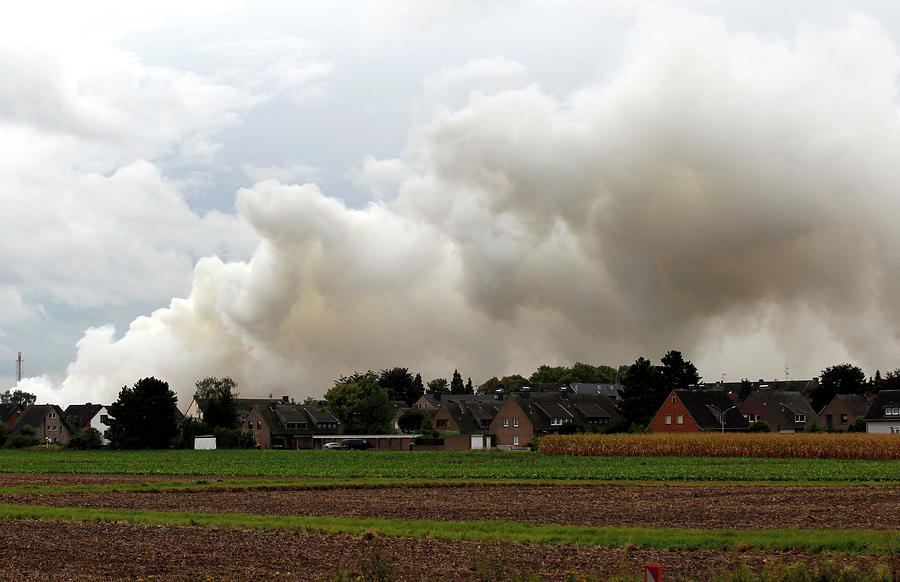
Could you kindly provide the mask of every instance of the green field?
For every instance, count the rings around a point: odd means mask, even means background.
[[[52,450],[0,450],[0,472],[32,473],[121,474],[289,478],[518,480],[676,481],[723,482],[839,483],[858,482],[900,483],[900,461],[878,461],[856,460],[689,457],[585,457],[528,453],[474,452],[288,451],[267,450],[167,451],[60,451]]]

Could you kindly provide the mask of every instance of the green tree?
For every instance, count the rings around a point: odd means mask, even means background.
[[[428,392],[435,394],[445,394],[449,393],[450,388],[446,379],[442,378],[437,378],[428,382]]]
[[[336,385],[325,394],[328,409],[338,420],[341,424],[341,433],[346,434],[377,434],[390,432],[390,424],[393,414],[387,391],[371,376],[366,376],[356,382]]]
[[[102,442],[100,433],[97,429],[91,428],[87,428],[73,434],[66,443],[66,448],[83,450],[96,449],[100,448]]]
[[[411,406],[424,392],[424,388],[419,389],[421,385],[421,377],[419,377],[419,386],[416,385],[414,378],[407,368],[395,367],[388,369],[382,369],[378,376],[378,383],[387,390],[391,400],[405,402],[407,406]]]
[[[822,373],[820,386],[810,394],[812,408],[817,411],[821,411],[824,407],[828,405],[836,394],[861,394],[865,392],[866,386],[866,378],[864,372],[858,367],[848,363],[827,367]]]
[[[412,432],[419,429],[421,427],[425,412],[424,414],[421,410],[410,409],[402,413],[398,419],[398,427],[403,432]]]
[[[682,353],[676,350],[670,350],[661,359],[660,371],[662,382],[667,392],[676,389],[685,389],[691,386],[695,386],[699,384],[701,379],[694,364],[689,361],[684,360]]]
[[[648,424],[668,394],[667,387],[658,368],[647,359],[640,356],[627,370],[622,381],[624,386],[617,407],[620,414],[623,418],[626,426],[630,426],[636,424],[643,427]]]
[[[417,373],[413,381],[413,389],[414,393],[418,394],[416,401],[420,397],[425,393],[425,388],[421,376],[421,374]],[[410,407],[411,405],[414,403],[410,403]]]
[[[882,380],[877,386],[877,390],[893,390],[900,389],[900,369],[896,369],[887,372]]]
[[[468,377],[467,380],[465,387],[465,393],[468,394],[475,394],[474,389],[471,377]]]
[[[771,427],[766,421],[762,420],[758,420],[751,423],[748,428],[748,432],[771,432]]]
[[[523,376],[517,375],[505,376],[501,378],[493,377],[478,387],[477,392],[481,394],[494,394],[499,390],[505,393],[517,392],[530,384]]]
[[[202,417],[205,423],[212,427],[220,427],[228,429],[235,428],[238,422],[238,414],[235,399],[238,394],[236,390],[237,386],[236,382],[228,377],[219,378],[213,377],[208,377],[196,382],[196,390],[194,394],[194,399],[197,403],[202,413]]]
[[[177,398],[166,382],[151,377],[139,380],[133,387],[124,387],[120,390],[117,400],[108,407],[110,427],[107,431],[107,437],[115,448],[136,449],[150,448],[155,449],[169,448],[177,432]]]
[[[552,367],[548,365],[542,365],[533,373],[532,373],[528,380],[531,384],[535,385],[543,383],[559,383],[564,382],[564,378],[569,372],[568,368],[561,366],[556,366]]]
[[[7,390],[0,395],[0,403],[6,404],[13,403],[17,403],[25,407],[32,405],[36,402],[36,395],[17,389],[13,391]]]
[[[752,391],[752,384],[747,378],[743,378],[741,382],[741,387],[738,394],[738,400],[743,401],[748,397]]]
[[[430,437],[436,437],[440,434],[434,427],[433,419],[430,413],[425,412],[422,419],[419,429],[419,431],[423,436]]]
[[[456,368],[453,373],[452,378],[450,385],[450,393],[455,394],[464,394],[466,393],[464,384],[461,375]]]

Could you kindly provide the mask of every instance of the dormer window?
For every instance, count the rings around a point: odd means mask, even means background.
[[[561,426],[563,423],[563,419],[561,418],[551,418],[550,423],[551,426]]]
[[[887,407],[883,410],[885,410],[885,416],[896,416],[900,415],[900,408],[896,407]]]
[[[795,422],[798,423],[805,423],[806,421],[806,415],[804,414],[795,414]]]

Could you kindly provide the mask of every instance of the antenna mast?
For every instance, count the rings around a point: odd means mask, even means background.
[[[786,382],[789,381],[789,367],[786,363],[785,368],[785,380]]]
[[[21,382],[22,378],[23,368],[23,364],[22,353],[20,350],[18,353],[18,357],[16,361],[17,365],[17,371],[16,376],[17,384]]]

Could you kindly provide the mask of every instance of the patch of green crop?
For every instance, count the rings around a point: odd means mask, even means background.
[[[592,457],[493,452],[282,451],[275,450],[157,451],[40,451],[0,450],[0,472],[35,473],[122,474],[325,479],[426,479],[646,481],[757,482],[797,482],[822,483],[867,482],[900,483],[900,461],[813,459],[667,457]]]
[[[835,552],[870,555],[896,553],[896,531],[819,529],[815,530],[702,530],[663,528],[604,528],[550,525],[541,526],[517,522],[492,521],[460,522],[341,518],[325,516],[293,516],[175,512],[44,507],[0,504],[0,518],[95,522],[114,522],[147,525],[268,530],[299,530],[322,534],[342,534],[359,535],[367,533],[383,536],[490,542],[508,542],[612,547],[635,546],[649,549],[686,550],[705,549],[732,550],[737,548],[774,551]]]

